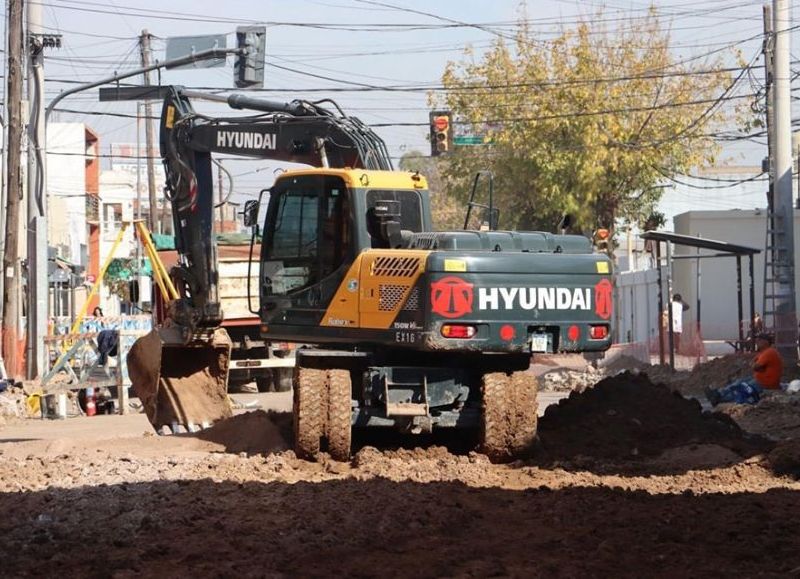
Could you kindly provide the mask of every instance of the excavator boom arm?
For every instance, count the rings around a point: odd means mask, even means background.
[[[172,274],[184,289],[181,293],[184,297],[169,314],[181,324],[196,327],[217,327],[223,319],[219,305],[216,247],[213,235],[213,186],[211,153],[216,153],[304,164],[318,167],[353,168],[392,170],[392,163],[385,144],[378,135],[356,118],[345,116],[334,102],[329,100],[336,112],[314,103],[299,100],[283,103],[236,94],[225,97],[184,90],[180,87],[172,87],[164,102],[161,119],[160,148],[166,172],[166,195],[172,205],[177,250],[182,259]],[[243,117],[210,117],[195,112],[190,100],[199,98],[226,103],[232,108],[253,111],[259,114]]]

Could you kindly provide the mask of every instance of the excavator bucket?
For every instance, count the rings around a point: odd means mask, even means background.
[[[233,415],[227,395],[227,385],[231,346],[231,341],[226,331],[222,329],[215,330],[206,338],[186,342],[182,340],[178,328],[155,329],[134,343],[127,357],[128,372],[135,393],[140,399],[149,420],[159,434],[166,425],[175,434],[182,428],[189,432],[193,432]]]

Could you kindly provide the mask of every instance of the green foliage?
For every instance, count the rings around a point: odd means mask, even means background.
[[[460,202],[445,191],[443,187],[438,165],[435,159],[425,156],[420,151],[410,151],[402,156],[399,162],[400,170],[418,172],[426,178],[431,196],[431,209],[434,228],[438,230],[447,230],[460,229],[463,225],[466,204]]]
[[[459,200],[467,200],[475,172],[489,168],[495,175],[496,205],[502,208],[501,228],[553,230],[564,212],[572,214],[577,224],[572,230],[588,233],[601,226],[613,230],[617,220],[637,223],[652,212],[664,189],[656,185],[664,179],[714,162],[719,147],[707,136],[740,116],[734,106],[713,104],[733,81],[729,72],[723,72],[723,55],[714,60],[681,62],[670,50],[670,38],[653,9],[647,18],[625,22],[612,30],[604,29],[603,18],[583,22],[555,38],[541,39],[521,21],[521,30],[513,43],[499,41],[478,61],[468,51],[463,62],[449,63],[442,76],[446,92],[442,99],[429,98],[431,106],[450,108],[459,122],[467,123],[473,133],[491,136],[492,145],[457,148],[455,153],[438,161],[444,186]]]
[[[663,212],[653,211],[650,215],[645,218],[640,220],[639,224],[639,229],[643,231],[649,231],[661,229],[666,223],[666,217]]]
[[[133,272],[136,267],[136,260],[133,258],[114,258],[109,265],[104,275],[103,282],[109,290],[112,295],[116,295],[122,302],[129,301],[129,282],[132,278]]]

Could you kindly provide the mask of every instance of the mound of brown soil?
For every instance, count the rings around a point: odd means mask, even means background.
[[[744,405],[728,404],[720,405],[719,410],[732,418],[745,431],[776,440],[800,440],[800,395],[766,391],[758,405]]]
[[[689,376],[689,372],[685,370],[673,370],[667,365],[651,365],[640,368],[639,373],[644,374],[654,383],[659,384],[664,384],[670,386],[679,383],[684,380]]]
[[[686,399],[662,385],[652,383],[648,376],[624,373],[600,381],[596,386],[581,393],[574,393],[554,406],[548,408],[540,422],[539,434],[545,455],[554,460],[582,457],[617,459],[634,459],[661,454],[664,450],[688,445],[707,444],[719,445],[745,455],[753,444],[730,418],[722,415],[703,413],[698,401]]]
[[[291,438],[291,415],[287,413],[268,412],[258,410],[251,412],[247,412],[219,422],[212,427],[197,434],[197,438],[223,446],[228,453],[240,453],[255,454],[276,452],[288,449]]]
[[[768,460],[773,470],[776,474],[793,476],[795,478],[800,478],[800,441],[794,440],[781,443],[769,453]]]
[[[601,361],[600,366],[605,373],[611,375],[627,370],[640,370],[649,366],[649,364],[631,356],[623,354],[612,358],[609,362]]]
[[[706,387],[717,388],[722,387],[736,380],[752,376],[752,354],[746,353],[738,353],[719,357],[697,365],[687,376],[670,382],[674,388],[683,394],[702,394]]]

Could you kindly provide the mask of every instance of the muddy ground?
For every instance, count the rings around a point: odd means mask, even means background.
[[[714,415],[703,413],[700,405],[638,375],[620,374],[548,408],[540,422],[540,441],[527,460],[496,466],[474,450],[470,438],[411,439],[360,437],[351,463],[300,461],[291,453],[291,417],[286,413],[251,412],[196,436],[104,438],[91,442],[68,440],[29,440],[0,444],[0,575],[12,577],[59,575],[68,577],[291,576],[330,576],[705,577],[734,576],[784,577],[800,575],[800,445],[796,430],[784,422],[771,423],[770,405]],[[800,410],[784,399],[781,416]]]

